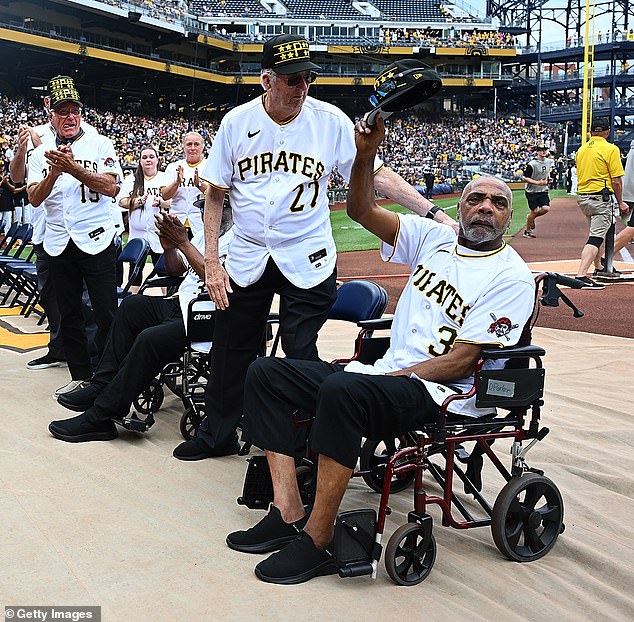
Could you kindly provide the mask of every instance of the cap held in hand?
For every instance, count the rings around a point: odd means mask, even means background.
[[[408,109],[421,103],[435,94],[442,88],[442,82],[438,73],[425,64],[412,59],[396,61],[378,75],[374,84],[374,90],[369,100],[374,107],[366,119],[369,124],[373,124],[377,114],[381,112],[382,118],[387,118],[390,114]]]

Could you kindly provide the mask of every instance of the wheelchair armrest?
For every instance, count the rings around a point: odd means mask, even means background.
[[[481,353],[481,357],[486,360],[491,360],[515,358],[521,358],[540,357],[545,355],[546,353],[544,349],[538,346],[532,345],[525,346],[515,346],[506,348],[484,349]]]
[[[148,278],[143,284],[139,292],[142,293],[146,289],[153,287],[175,287],[180,285],[184,277],[176,276],[158,276],[156,277]]]
[[[376,318],[378,319],[365,320],[357,322],[357,326],[364,329],[369,330],[379,330],[388,329],[391,327],[393,318],[391,317]]]

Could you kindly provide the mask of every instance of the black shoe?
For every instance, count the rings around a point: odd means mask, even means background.
[[[60,394],[57,398],[58,403],[71,411],[80,412],[84,412],[93,406],[96,399],[105,387],[105,385],[92,383],[85,386],[81,387],[69,392]]]
[[[290,524],[284,521],[278,508],[271,504],[268,514],[254,526],[245,531],[237,531],[229,534],[226,539],[227,545],[234,550],[249,553],[264,553],[279,550],[296,538],[307,521],[308,515]]]
[[[585,276],[579,276],[575,278],[584,284],[580,289],[603,289],[606,287],[598,283]]]
[[[222,446],[213,448],[208,445],[203,439],[199,437],[183,442],[173,450],[173,456],[178,459],[184,461],[196,461],[208,458],[225,456],[238,454],[240,448],[236,435],[227,444]]]
[[[255,566],[255,574],[260,580],[271,583],[288,585],[301,583],[318,576],[333,574],[337,573],[337,565],[329,549],[317,549],[309,535],[302,531],[299,536],[280,551],[273,554]]]
[[[63,359],[59,359],[54,357],[47,353],[46,355],[30,361],[26,365],[28,369],[37,370],[55,367],[67,367],[67,362]]]
[[[68,442],[106,441],[116,439],[118,435],[115,425],[111,420],[95,423],[88,421],[84,413],[75,417],[65,420],[54,421],[49,424],[49,432],[56,438]]]
[[[526,238],[536,238],[536,236],[529,230],[525,230],[523,234],[523,237]]]

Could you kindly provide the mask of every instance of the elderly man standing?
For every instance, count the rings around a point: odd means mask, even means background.
[[[448,390],[466,391],[473,382],[473,372],[483,347],[515,345],[534,306],[534,281],[526,264],[502,239],[512,215],[510,188],[501,180],[486,175],[467,184],[458,203],[459,233],[411,215],[401,216],[376,205],[372,189],[373,160],[385,131],[380,118],[375,130],[359,123],[357,134],[358,153],[351,174],[347,213],[383,241],[382,255],[385,260],[409,265],[412,272],[399,300],[393,320],[390,348],[373,366],[352,362],[345,367],[327,362],[261,358],[250,366],[245,385],[244,439],[266,450],[275,495],[269,513],[251,529],[228,534],[227,543],[230,548],[251,554],[283,549],[256,565],[255,574],[263,581],[281,584],[301,583],[320,575],[337,572],[330,548],[337,512],[359,454],[363,436],[375,440],[394,438],[434,421]],[[293,411],[316,415],[310,433],[310,447],[319,456],[315,503],[310,516],[306,518],[295,475],[295,458],[304,454],[306,428],[294,425]],[[475,397],[457,403],[456,414],[472,417],[484,416],[489,410],[476,408]],[[512,330],[503,338],[491,329],[491,316],[507,321]]]
[[[614,219],[613,210],[613,196],[621,213],[626,214],[629,209],[622,196],[624,171],[619,150],[617,146],[607,142],[610,132],[610,119],[597,117],[592,120],[590,140],[580,147],[576,155],[576,161],[578,180],[578,205],[588,220],[590,228],[588,239],[583,249],[577,275],[578,280],[582,281],[585,289],[603,289],[604,286],[589,278],[587,273],[593,261],[597,270],[601,270],[599,250]]]
[[[166,167],[165,176],[171,180],[169,184],[161,188],[161,195],[164,200],[171,200],[170,213],[175,216],[190,229],[193,235],[203,230],[203,224],[200,209],[193,204],[202,198],[207,188],[207,183],[200,178],[200,173],[206,162],[203,157],[204,141],[202,136],[197,132],[189,132],[183,136],[183,150],[186,158],[173,162]]]
[[[51,115],[50,122],[54,132],[54,140],[44,142],[32,153],[28,169],[28,195],[33,207],[46,209],[46,224],[43,246],[50,259],[50,270],[56,291],[60,314],[60,328],[63,347],[72,380],[56,391],[55,397],[85,385],[91,376],[91,366],[82,308],[83,282],[87,286],[97,326],[96,343],[99,355],[103,349],[117,306],[116,273],[115,227],[111,215],[112,198],[116,196],[122,173],[112,142],[100,134],[88,134],[81,128],[82,110],[79,94],[71,77],[59,76],[49,82]]]
[[[212,354],[213,373],[206,392],[206,415],[197,438],[177,446],[173,455],[182,460],[196,460],[238,452],[236,428],[241,418],[245,372],[264,342],[266,323],[274,293],[280,294],[280,330],[282,347],[286,356],[301,359],[317,359],[316,337],[336,297],[336,251],[330,223],[327,193],[328,178],[334,169],[348,179],[355,153],[353,123],[336,107],[308,96],[309,87],[317,78],[318,66],[311,61],[308,42],[300,36],[285,33],[265,42],[262,61],[261,81],[265,94],[229,112],[224,118],[214,140],[202,177],[209,182],[204,213],[206,237],[205,267],[207,288],[217,307]],[[397,175],[376,160],[370,185],[401,205],[450,223],[454,222]],[[234,235],[225,267],[220,264],[217,247],[219,222],[225,193],[229,193],[234,215]]]

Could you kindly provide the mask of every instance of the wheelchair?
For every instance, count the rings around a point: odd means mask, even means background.
[[[178,360],[167,364],[133,402],[133,410],[125,417],[117,422],[123,427],[130,430],[143,433],[148,431],[155,423],[154,415],[162,406],[165,396],[165,386],[183,402],[184,412],[180,419],[179,428],[184,439],[188,440],[196,436],[198,428],[204,416],[204,392],[206,383],[210,373],[210,360],[209,355],[212,343],[210,337],[213,333],[215,307],[206,293],[193,298],[188,305],[187,336],[187,344],[182,357]]]
[[[334,556],[338,564],[340,577],[376,576],[379,562],[383,555],[388,576],[398,585],[409,586],[422,582],[432,570],[437,554],[432,517],[428,512],[428,505],[439,505],[442,525],[460,529],[489,526],[497,549],[511,561],[527,562],[539,559],[550,551],[565,528],[563,498],[556,485],[539,469],[529,466],[526,454],[550,432],[540,424],[545,371],[542,365],[544,349],[531,343],[531,331],[537,320],[541,306],[558,307],[560,300],[572,309],[574,317],[583,317],[582,313],[558,287],[581,288],[582,284],[575,279],[554,273],[543,273],[536,276],[536,299],[533,311],[516,346],[483,350],[474,374],[475,381],[469,392],[453,394],[446,398],[433,424],[394,439],[364,440],[358,465],[351,477],[359,477],[381,496],[378,509],[361,509],[340,513],[335,523]],[[242,497],[237,502],[249,507],[266,508],[272,500],[272,487],[264,456],[248,465]],[[384,550],[381,542],[390,508],[390,495],[406,489],[414,482],[414,509],[408,513],[408,522],[395,530]],[[314,459],[309,455],[297,464],[297,478],[304,504],[310,505],[315,497]],[[506,482],[492,505],[483,495],[482,473],[486,457]],[[360,330],[354,357],[364,359],[363,346],[374,341],[373,331],[390,328],[391,319],[358,322]],[[460,417],[450,413],[452,402],[474,397],[478,408],[491,408],[491,415],[478,418]],[[507,469],[491,446],[499,439],[511,439],[511,466]],[[441,494],[432,494],[424,482],[425,471],[441,490]],[[504,368],[486,369],[485,363],[492,360],[506,360]],[[297,423],[306,423],[308,419],[297,417]],[[460,482],[464,491],[458,492]]]
[[[161,408],[165,395],[164,386],[168,388],[183,402],[184,412],[179,421],[180,432],[186,441],[194,438],[204,417],[204,397],[206,384],[211,372],[210,363],[211,342],[210,337],[213,333],[213,306],[208,295],[204,292],[190,302],[188,312],[187,346],[182,358],[178,361],[168,364],[133,403],[134,410],[118,423],[124,427],[139,432],[146,432],[155,422],[154,414]],[[387,305],[387,292],[380,286],[371,281],[351,280],[338,287],[336,300],[328,314],[328,318],[356,323],[360,321],[381,317]],[[279,314],[271,313],[267,321],[266,333],[258,356],[276,356],[281,337],[276,329],[279,324]],[[247,455],[251,446],[246,444],[241,448],[240,455]],[[157,281],[157,285],[164,285],[163,281]]]

